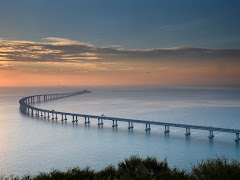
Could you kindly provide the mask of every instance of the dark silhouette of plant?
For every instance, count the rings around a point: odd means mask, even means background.
[[[91,170],[87,166],[84,170],[77,167],[64,171],[54,170],[48,173],[40,173],[34,176],[26,175],[22,177],[18,177],[13,175],[8,176],[0,175],[0,180],[97,180],[115,180],[119,179],[124,180],[153,180],[151,179],[160,180],[216,180],[240,180],[240,163],[236,161],[230,161],[225,158],[220,158],[203,160],[198,164],[193,166],[191,171],[189,172],[175,168],[170,168],[166,160],[160,162],[155,158],[148,157],[144,159],[137,156],[133,156],[119,163],[117,167],[109,166],[102,170],[98,171]]]
[[[212,179],[227,180],[233,179],[234,180],[240,180],[240,163],[236,161],[229,162],[229,160],[223,157],[223,158],[212,159],[202,160],[202,162],[197,164],[198,165],[193,166],[191,174],[194,177],[197,179],[204,180]]]

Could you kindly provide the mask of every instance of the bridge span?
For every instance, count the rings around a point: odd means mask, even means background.
[[[147,132],[151,130],[151,125],[158,125],[166,127],[164,132],[165,134],[170,133],[170,131],[169,127],[174,127],[183,128],[187,129],[185,135],[188,136],[191,134],[190,129],[194,129],[203,130],[209,131],[209,138],[213,138],[214,136],[213,131],[231,133],[237,134],[236,135],[235,141],[239,142],[240,138],[239,137],[240,130],[238,129],[232,129],[215,127],[207,126],[201,126],[185,124],[181,124],[161,122],[141,120],[123,118],[109,117],[105,116],[101,116],[82,114],[63,112],[52,110],[41,109],[33,106],[31,105],[36,102],[55,100],[72,96],[74,96],[86,93],[90,93],[90,91],[85,90],[83,91],[76,92],[70,93],[64,93],[37,95],[36,95],[25,97],[19,100],[20,106],[20,111],[28,115],[34,116],[39,118],[56,120],[60,117],[62,122],[67,120],[67,118],[72,117],[72,121],[73,123],[77,123],[78,121],[78,117],[83,117],[85,125],[90,123],[90,118],[93,119],[97,119],[98,121],[98,125],[101,126],[103,125],[103,120],[108,120],[113,122],[112,127],[116,129],[118,125],[118,121],[123,122],[127,122],[128,124],[128,129],[130,130],[134,128],[133,123],[138,123],[147,125],[146,126],[145,131]]]

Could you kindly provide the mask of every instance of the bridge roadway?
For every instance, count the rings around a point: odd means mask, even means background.
[[[214,137],[213,132],[215,131],[219,132],[234,133],[236,134],[236,138],[235,141],[239,142],[240,138],[239,137],[240,130],[236,129],[221,128],[208,126],[201,126],[185,124],[181,124],[161,122],[141,120],[122,118],[110,117],[104,116],[100,116],[84,114],[80,114],[63,112],[52,110],[41,109],[33,106],[32,107],[33,103],[37,102],[53,100],[59,99],[82,94],[86,93],[90,93],[90,91],[84,90],[85,91],[81,91],[72,93],[51,94],[39,95],[35,95],[22,98],[19,102],[20,104],[20,110],[25,114],[31,115],[33,116],[40,117],[46,119],[46,118],[50,119],[50,114],[52,115],[52,119],[58,119],[58,115],[61,115],[62,117],[61,121],[65,121],[67,120],[67,116],[72,116],[73,120],[72,121],[73,123],[78,121],[77,117],[84,117],[85,119],[85,124],[89,124],[90,122],[90,118],[94,119],[98,119],[98,125],[103,125],[103,120],[111,120],[113,123],[112,127],[114,128],[118,126],[117,121],[124,122],[128,122],[128,128],[129,130],[134,128],[133,123],[147,124],[145,130],[146,132],[151,130],[150,124],[151,125],[158,125],[166,127],[164,133],[168,133],[170,132],[169,127],[174,127],[185,128],[186,130],[185,136],[190,136],[191,133],[190,130],[191,129],[205,130],[209,131],[209,138],[213,138]]]

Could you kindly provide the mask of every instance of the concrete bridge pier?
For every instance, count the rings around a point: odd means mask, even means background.
[[[52,120],[54,120],[54,113],[52,111]]]
[[[88,119],[87,123],[90,124],[90,118],[88,116],[87,120]]]
[[[57,120],[58,119],[57,112],[55,115],[55,119]]]
[[[41,111],[41,117],[43,117],[43,113],[42,115],[43,111]]]
[[[112,124],[113,129],[115,126],[117,129],[118,124],[117,123],[117,119],[115,124],[115,121],[113,119],[113,126]]]
[[[67,115],[65,113],[65,119],[63,120],[67,121]]]
[[[74,121],[78,122],[78,121],[77,117],[79,116],[76,116],[76,120]]]
[[[49,120],[50,116],[49,111],[48,113],[48,116],[47,116]]]
[[[44,117],[42,118],[46,119],[46,112],[44,110]]]
[[[98,125],[103,125],[103,119],[98,118]]]
[[[212,138],[214,137],[213,132],[213,130],[209,130],[209,136],[207,137]]]
[[[239,133],[236,133],[236,137],[235,141],[239,142],[238,141],[240,140],[239,135]]]
[[[151,127],[150,129],[150,124],[146,124],[145,132],[146,130],[146,132],[149,131],[150,133]]]
[[[90,124],[90,122],[89,117],[85,117],[85,123],[84,121],[85,126],[86,124]],[[88,118],[88,122],[87,120]]]
[[[185,134],[186,136],[190,136],[191,132],[190,133],[190,128],[186,128],[186,133]]]
[[[74,123],[75,122],[74,118],[74,115],[72,116],[73,118],[72,122]]]
[[[165,126],[165,129],[164,133],[166,134],[170,132],[169,127],[170,126]]]
[[[133,123],[134,122],[128,122],[128,128],[129,130],[134,128]]]
[[[61,121],[63,122],[64,118],[63,120],[63,115],[62,113],[62,117]]]

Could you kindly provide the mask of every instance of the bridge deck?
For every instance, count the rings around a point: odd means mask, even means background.
[[[101,119],[108,120],[126,122],[130,122],[144,124],[149,124],[156,125],[173,127],[186,128],[202,130],[216,131],[221,132],[234,133],[239,134],[240,132],[240,130],[236,129],[221,128],[217,127],[206,126],[202,126],[186,124],[169,123],[165,122],[158,122],[154,121],[140,120],[124,118],[109,117],[105,116],[101,116],[85,114],[81,114],[65,112],[48,110],[39,108],[32,106],[31,105],[26,103],[27,101],[28,100],[32,98],[46,96],[50,97],[52,96],[61,96],[59,97],[54,99],[49,99],[52,100],[58,99],[60,98],[78,95],[89,92],[87,91],[80,91],[82,92],[70,93],[58,94],[54,94],[38,95],[30,96],[23,98],[19,101],[20,105],[20,110],[21,108],[25,109],[23,112],[26,113],[26,108],[28,108],[31,110],[33,110],[47,113],[51,113],[57,115],[71,116],[80,117],[92,118],[97,119]],[[60,97],[62,96],[63,94],[63,97]]]

